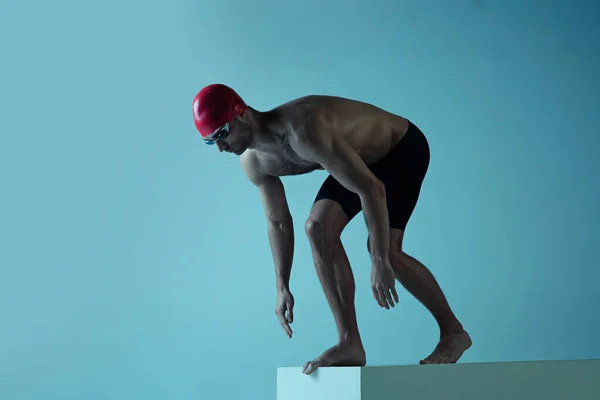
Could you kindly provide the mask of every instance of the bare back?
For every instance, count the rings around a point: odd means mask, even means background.
[[[313,95],[300,98],[284,104],[274,109],[289,126],[289,131],[267,150],[248,149],[242,156],[242,164],[246,164],[245,169],[251,168],[255,174],[271,176],[281,176],[302,174],[323,168],[317,163],[305,160],[294,151],[290,143],[293,133],[307,128],[319,132],[325,132],[342,139],[352,148],[367,165],[373,164],[386,155],[395,144],[402,138],[408,127],[408,123],[406,119],[364,102],[332,96]]]

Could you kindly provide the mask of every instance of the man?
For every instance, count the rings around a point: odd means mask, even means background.
[[[372,262],[370,278],[373,296],[378,305],[388,310],[398,302],[395,278],[432,313],[440,328],[440,341],[431,354],[422,360],[421,364],[455,363],[471,345],[471,339],[452,311],[434,277],[424,265],[403,251],[402,244],[405,228],[416,204],[429,162],[429,146],[424,134],[408,120],[367,103],[333,96],[312,95],[293,100],[266,112],[254,110],[231,88],[222,84],[211,84],[200,90],[193,100],[194,123],[207,144],[214,144],[219,150],[239,155],[242,168],[249,180],[258,188],[268,223],[268,236],[274,260],[277,286],[276,313],[285,332],[291,339],[294,301],[289,287],[294,245],[293,223],[280,177],[308,173],[322,168],[330,173],[319,190],[305,226],[318,276],[334,316],[339,335],[338,343],[318,357],[304,365],[303,372],[309,375],[321,366],[365,366],[366,356],[357,325],[354,302],[355,287],[352,271],[339,236],[348,222],[362,210],[368,230],[367,246]]]

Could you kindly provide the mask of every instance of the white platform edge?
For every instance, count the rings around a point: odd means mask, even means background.
[[[303,375],[301,367],[281,367],[277,369],[277,400],[379,400],[394,399],[411,400],[422,399],[467,400],[484,398],[488,400],[505,399],[516,400],[538,398],[545,400],[600,400],[600,359],[578,359],[576,360],[547,360],[464,363],[440,365],[379,365],[360,367],[339,367],[321,368],[309,376]]]

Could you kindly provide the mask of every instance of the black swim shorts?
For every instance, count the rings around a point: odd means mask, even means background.
[[[420,192],[430,161],[430,151],[427,139],[421,130],[409,121],[409,126],[405,135],[392,149],[389,153],[377,162],[369,166],[370,171],[385,184],[389,222],[390,227],[404,231],[417,202]],[[336,180],[333,176],[329,175],[325,180],[315,198],[315,202],[323,199],[327,199],[338,202],[350,220],[360,212],[362,208],[359,196],[347,189]]]

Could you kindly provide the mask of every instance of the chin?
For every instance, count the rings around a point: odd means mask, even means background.
[[[246,151],[248,147],[246,146],[239,146],[241,147],[236,149],[232,152],[235,153],[236,155],[240,155],[242,154]]]

